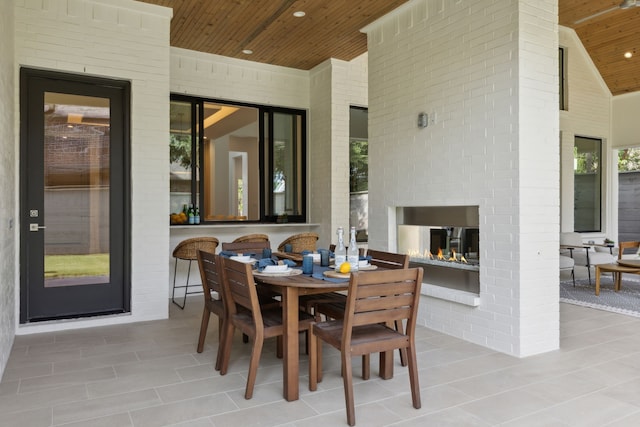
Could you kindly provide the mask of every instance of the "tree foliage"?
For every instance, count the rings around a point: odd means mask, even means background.
[[[574,146],[574,174],[590,174],[598,172],[600,160],[597,151],[582,151],[578,150],[578,148]]]
[[[618,168],[619,172],[623,172],[640,171],[640,148],[632,148],[628,149],[618,150]]]
[[[177,163],[188,170],[191,166],[191,158],[192,148],[190,135],[170,134],[170,163]]]
[[[368,191],[368,140],[350,140],[350,155],[349,159],[350,169],[350,192]]]

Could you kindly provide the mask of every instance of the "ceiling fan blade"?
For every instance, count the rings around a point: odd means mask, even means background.
[[[575,21],[574,24],[579,24],[600,16],[621,8],[621,6],[614,6],[614,7],[601,11],[581,19]],[[634,2],[635,4],[635,0],[633,0]],[[637,2],[636,5],[638,5]]]
[[[636,6],[640,6],[640,3],[637,2],[637,0],[623,0],[621,4],[620,3],[619,8],[623,9],[627,9]]]
[[[640,1],[636,0],[623,0],[619,5],[610,8],[593,14],[584,18],[582,18],[574,22],[575,25],[582,23],[597,17],[618,9],[629,9],[635,7],[640,7]]]

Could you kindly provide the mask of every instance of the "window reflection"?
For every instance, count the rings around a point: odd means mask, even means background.
[[[576,137],[574,148],[574,230],[578,232],[586,232],[601,231],[601,149],[602,141],[599,139],[580,137]]]
[[[305,172],[304,168],[305,120],[304,113],[299,111],[207,101],[175,96],[171,99],[171,213],[180,212],[185,204],[198,205],[202,221],[276,221],[287,215],[290,221],[304,222],[304,192]]]
[[[260,220],[259,198],[259,131],[258,108],[235,106],[204,102],[204,133],[203,156],[204,178],[204,220]]]

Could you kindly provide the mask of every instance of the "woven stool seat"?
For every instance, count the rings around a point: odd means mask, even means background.
[[[307,232],[290,236],[281,243],[278,247],[278,251],[283,252],[286,244],[290,244],[292,248],[292,252],[299,253],[306,250],[311,251],[316,251],[316,244],[319,237],[318,233],[312,232]]]
[[[254,234],[250,234],[242,236],[239,237],[233,240],[233,243],[248,242],[268,242],[269,240],[269,236],[265,234],[261,234],[258,233]]]
[[[173,252],[173,257],[175,258],[174,269],[173,287],[172,292],[172,302],[183,310],[186,303],[186,298],[188,294],[198,293],[202,292],[202,285],[197,283],[198,291],[189,292],[189,286],[196,286],[196,284],[189,284],[190,271],[192,262],[197,260],[197,256],[198,250],[214,253],[219,243],[218,239],[214,237],[196,237],[183,240],[176,246]],[[180,285],[176,286],[177,267],[178,259],[189,261],[187,273],[187,277],[185,285]],[[175,290],[181,288],[185,288],[182,305],[177,302],[175,298]]]

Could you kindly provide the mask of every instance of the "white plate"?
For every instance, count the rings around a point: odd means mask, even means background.
[[[302,274],[302,270],[301,269],[293,268],[294,269],[289,269],[285,271],[273,272],[263,272],[265,271],[259,272],[261,271],[256,270],[253,272],[254,276],[267,276],[271,277],[276,276],[293,276]]]
[[[241,262],[246,263],[252,263],[257,261],[257,259],[255,259],[250,256],[230,256],[230,259]]]
[[[277,273],[275,272],[281,273],[286,272],[290,269],[288,265],[268,265],[264,267],[263,272],[268,273]]]

